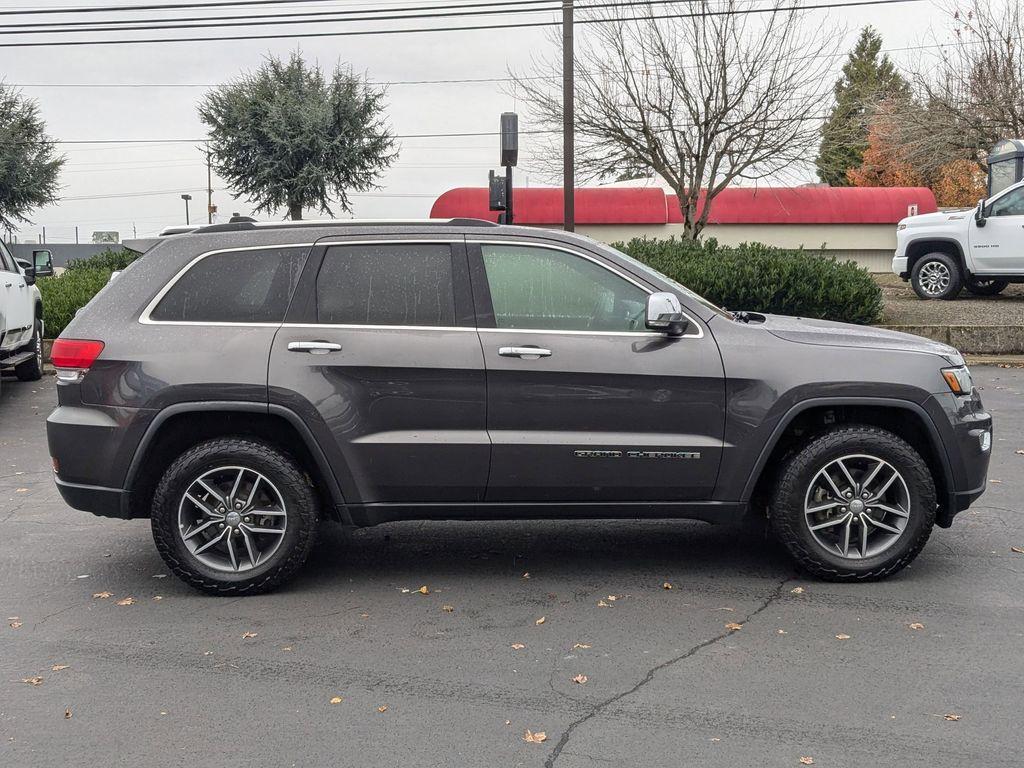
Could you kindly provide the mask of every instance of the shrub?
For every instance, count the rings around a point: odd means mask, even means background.
[[[822,254],[800,250],[784,250],[757,243],[748,243],[733,247],[720,246],[713,238],[704,241],[656,240],[643,238],[616,244],[617,248],[682,284],[716,304],[732,309],[798,316],[864,324],[875,322],[881,316],[882,293],[867,270],[850,261],[840,261]]]
[[[55,338],[71,322],[77,311],[107,284],[113,271],[123,269],[139,256],[133,252],[125,250],[117,252],[108,250],[92,257],[70,261],[66,270],[60,276],[39,279],[37,283],[42,296],[46,337]]]

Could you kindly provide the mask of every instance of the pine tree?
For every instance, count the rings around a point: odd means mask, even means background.
[[[28,215],[32,210],[57,201],[59,190],[59,176],[66,158],[56,153],[56,141],[47,134],[36,101],[27,98],[14,88],[0,82],[0,229],[11,231],[28,222]]]
[[[868,125],[874,106],[884,99],[910,97],[910,86],[897,70],[887,55],[881,54],[882,38],[874,29],[869,26],[863,29],[857,42],[842,69],[842,73],[835,86],[835,104],[822,129],[822,138],[815,164],[822,181],[832,186],[848,186],[847,170],[861,167],[864,152],[868,147]]]

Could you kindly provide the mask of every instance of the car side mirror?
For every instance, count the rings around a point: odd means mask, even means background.
[[[689,326],[689,321],[683,313],[680,301],[674,294],[666,292],[658,292],[650,295],[647,300],[646,311],[646,327],[652,330],[663,332],[672,337],[678,337],[683,335]]]
[[[52,253],[48,250],[33,250],[32,278],[36,278],[53,276],[54,272],[52,262]]]
[[[985,199],[978,200],[974,218],[977,226],[984,227],[986,223],[985,208]]]

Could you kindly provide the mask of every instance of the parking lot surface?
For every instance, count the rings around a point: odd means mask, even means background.
[[[681,521],[403,523],[346,533],[327,526],[302,576],[272,595],[220,599],[195,593],[168,574],[151,541],[148,521],[103,520],[65,507],[52,484],[43,423],[55,400],[53,378],[33,384],[5,381],[0,398],[0,711],[0,765],[7,766],[543,766],[824,766],[1019,766],[1024,644],[1024,553],[1024,500],[1024,371],[979,367],[974,376],[995,419],[996,436],[989,491],[948,530],[938,529],[913,566],[884,583],[838,586],[798,575],[777,545],[754,532]]]

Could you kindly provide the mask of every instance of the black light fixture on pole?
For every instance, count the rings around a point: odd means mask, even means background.
[[[193,197],[189,194],[182,194],[181,198],[185,203],[186,225],[190,225],[189,210],[189,202]]]
[[[518,114],[510,112],[501,113],[500,124],[500,163],[506,170],[505,176],[496,176],[493,170],[489,172],[489,210],[502,212],[499,217],[499,224],[513,224],[513,167],[517,166],[518,154]]]

